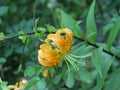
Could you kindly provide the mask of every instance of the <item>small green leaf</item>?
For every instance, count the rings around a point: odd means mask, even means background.
[[[18,37],[24,44],[25,42],[27,37],[26,36],[24,32],[23,31],[19,31],[18,33],[19,37]]]
[[[72,72],[68,72],[70,73],[67,73],[66,84],[67,87],[72,88],[74,85],[74,77]]]
[[[4,64],[6,61],[6,59],[2,57],[0,59],[0,64]]]
[[[39,20],[39,18],[37,18],[36,20],[35,18],[34,29],[36,32],[38,22]]]
[[[38,27],[36,28],[35,37],[41,38],[45,36],[46,29],[42,27]]]
[[[87,40],[92,43],[95,43],[96,41],[96,35],[97,33],[96,26],[94,18],[94,12],[95,0],[94,0],[91,6],[88,14],[86,23],[87,35]]]
[[[18,71],[16,72],[20,72],[22,68],[22,64],[20,64],[18,68]]]
[[[105,33],[107,32],[112,28],[114,24],[112,23],[110,23],[106,25],[103,27],[103,35],[107,34]]]
[[[36,31],[37,29],[37,31],[46,32],[46,29],[42,27],[37,27]]]
[[[117,34],[118,30],[120,30],[120,16],[118,19],[111,29],[110,32],[107,42],[107,49],[110,50],[113,43]]]
[[[51,32],[56,32],[57,30],[54,26],[50,25],[47,24],[46,26],[48,31]]]
[[[3,32],[0,32],[0,39],[1,41],[4,37],[5,39],[5,36]]]
[[[73,31],[74,35],[80,38],[82,38],[83,34],[78,22],[76,21],[71,17],[63,11],[61,9],[61,20],[62,18],[61,24],[61,28],[65,28],[64,27],[71,29]]]

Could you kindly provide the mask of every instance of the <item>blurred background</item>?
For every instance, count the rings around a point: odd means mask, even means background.
[[[6,38],[7,37],[17,35],[19,31],[29,32],[33,32],[34,19],[39,17],[39,23],[38,21],[39,26],[43,27],[47,24],[48,24],[52,25],[59,29],[59,23],[60,17],[59,10],[61,9],[64,11],[76,20],[78,21],[80,20],[82,21],[81,26],[84,32],[85,32],[85,24],[88,11],[90,6],[92,2],[92,0],[35,0],[0,0],[0,32],[3,32]],[[39,65],[37,58],[37,53],[39,46],[39,41],[33,38],[30,38],[29,42],[26,46],[24,50],[24,54],[21,62],[20,58],[21,58],[21,54],[23,53],[23,49],[24,43],[20,40],[17,38],[16,38],[9,40],[0,42],[0,77],[1,77],[3,81],[7,81],[9,85],[10,84],[14,84],[19,78],[24,76],[24,69],[29,66],[38,65]],[[98,33],[98,42],[105,42],[106,40],[107,34],[103,36],[99,36],[100,35],[105,33],[114,23],[117,19],[117,18],[120,14],[120,0],[96,0],[95,13],[95,18],[97,25]],[[18,73],[18,70],[20,63],[21,63],[22,67],[22,68]],[[120,37],[117,37],[116,41],[120,41]],[[117,42],[116,45],[120,44],[120,42]]]

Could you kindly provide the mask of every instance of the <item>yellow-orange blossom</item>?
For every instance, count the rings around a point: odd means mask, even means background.
[[[50,67],[51,66],[55,66],[60,63],[61,60],[63,56],[64,55],[69,52],[71,51],[72,43],[73,35],[72,31],[67,28],[63,28],[65,29],[60,29],[54,34],[49,34],[46,39],[45,42],[45,44],[40,45],[40,50],[38,52],[38,58],[39,62],[41,65]]]

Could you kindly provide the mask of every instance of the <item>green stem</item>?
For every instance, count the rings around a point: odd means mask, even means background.
[[[78,70],[79,69],[77,65],[72,61],[74,60],[68,60],[70,59],[69,56],[66,55],[65,57],[67,61],[71,64],[72,64],[73,68],[76,70]]]
[[[85,65],[85,63],[83,62],[78,61],[75,59],[74,58],[74,57],[69,56],[70,59],[74,61],[83,65]]]
[[[70,69],[68,61],[67,61],[65,57],[65,61],[67,65],[68,69],[69,73],[70,71]]]

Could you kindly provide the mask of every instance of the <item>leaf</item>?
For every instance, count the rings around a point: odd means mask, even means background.
[[[114,24],[112,23],[110,23],[106,25],[103,27],[103,35],[107,34],[105,33],[107,32],[112,28]]]
[[[7,6],[0,6],[0,16],[3,16],[6,12],[7,14],[8,8]]]
[[[36,68],[33,66],[29,67],[24,71],[24,76],[26,76],[30,77],[34,75],[35,73]]]
[[[107,43],[107,49],[110,50],[112,45],[114,41],[118,31],[120,28],[120,17],[119,17],[115,24],[113,26],[111,30],[110,31],[109,38],[108,36]]]
[[[97,33],[96,26],[94,18],[94,12],[95,0],[94,0],[91,6],[88,14],[86,23],[87,35],[87,40],[92,43],[96,43],[96,35]]]
[[[45,79],[44,78],[40,80],[34,85],[36,90],[45,90],[47,84],[46,83]]]
[[[94,50],[93,54],[94,53],[92,60],[94,65],[98,72],[101,77],[102,78],[103,78],[102,73],[102,62],[101,64],[102,56],[102,48],[97,48],[99,49]]]
[[[42,27],[37,27],[37,31],[46,32],[46,29]]]
[[[72,88],[74,85],[74,77],[72,72],[68,72],[70,73],[67,73],[66,86],[70,88]]]
[[[56,75],[54,79],[53,80],[54,83],[57,84],[59,83],[62,78],[64,74],[63,73],[59,73],[61,74]]]
[[[73,48],[72,54],[75,55],[81,56],[90,54],[93,50],[94,48],[91,46],[87,46],[84,44],[80,43],[80,44],[75,45]],[[81,51],[82,51],[82,52],[81,53]]]
[[[0,59],[0,69],[1,69],[3,65],[6,61],[6,59],[2,57]]]
[[[108,82],[108,84],[107,84],[105,89],[103,90],[119,90],[120,88],[120,68],[119,68],[113,72]]]
[[[48,31],[51,32],[56,32],[57,30],[54,26],[47,24],[46,26]]]
[[[7,83],[2,81],[0,77],[0,90],[2,89],[3,90],[9,90],[7,86]]]
[[[26,36],[24,32],[23,31],[19,31],[18,33],[19,37],[18,37],[24,44],[25,42],[27,37]]]
[[[86,83],[91,83],[92,81],[92,77],[91,77],[89,72],[85,70],[79,70],[80,77],[79,78],[80,80]]]
[[[27,85],[25,86],[23,90],[33,90],[34,89],[34,85],[40,80],[39,77],[33,77],[32,79],[28,81]]]
[[[61,20],[62,18],[61,27],[64,28],[65,27],[71,29],[73,31],[74,35],[80,38],[84,37],[83,36],[82,30],[81,29],[78,23],[79,22],[77,22],[71,17],[63,11],[61,9]]]
[[[36,28],[35,37],[41,38],[45,36],[46,29],[42,27],[38,27]],[[39,31],[41,32],[38,32]]]
[[[114,60],[114,56],[112,59],[111,56],[106,55],[105,58],[102,63],[102,72],[103,78],[100,77],[100,75],[98,75],[97,80],[97,84],[94,89],[95,90],[101,90],[104,84],[104,81],[107,75],[108,71]]]
[[[35,18],[34,29],[36,31],[37,26],[39,19],[38,17],[36,20]]]
[[[1,41],[4,37],[5,39],[5,36],[3,32],[0,32],[0,39]]]

